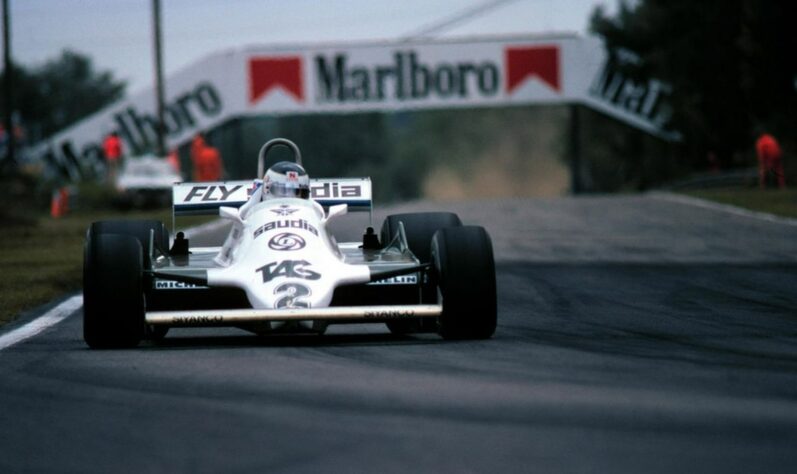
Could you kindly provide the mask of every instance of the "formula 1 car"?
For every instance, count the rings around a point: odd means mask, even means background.
[[[161,340],[171,327],[233,326],[261,334],[285,332],[324,332],[330,323],[386,323],[392,333],[436,332],[445,339],[482,339],[492,337],[496,327],[496,293],[494,261],[490,237],[483,227],[463,225],[456,214],[444,212],[396,214],[386,217],[379,236],[368,226],[361,242],[337,243],[326,224],[349,211],[372,211],[371,182],[368,178],[310,180],[310,199],[291,197],[262,199],[262,180],[175,184],[173,188],[173,216],[217,213],[232,223],[231,232],[221,247],[191,247],[181,231],[172,238],[160,221],[99,221],[88,228],[84,251],[84,310],[83,321],[84,339],[90,348],[134,347],[144,339]],[[258,158],[258,176],[262,176],[268,152],[278,145],[291,149],[296,163],[302,165],[299,148],[287,139],[274,139],[262,146]]]

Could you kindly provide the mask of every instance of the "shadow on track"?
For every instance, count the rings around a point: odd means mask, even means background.
[[[279,348],[289,347],[302,348],[392,346],[418,346],[445,343],[438,336],[431,334],[426,334],[402,336],[388,333],[382,334],[349,334],[315,335],[278,334],[262,335],[249,334],[231,335],[202,335],[194,336],[189,334],[169,337],[157,342],[149,342],[141,345],[137,350],[161,350],[165,351],[207,349],[224,349],[233,347],[246,348],[266,348],[270,347]]]

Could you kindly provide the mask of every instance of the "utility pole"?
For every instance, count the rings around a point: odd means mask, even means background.
[[[578,104],[573,104],[569,106],[569,135],[571,179],[571,194],[579,194],[584,193],[585,189],[582,171],[581,129],[581,116]]]
[[[14,129],[12,121],[13,113],[13,105],[12,101],[13,95],[12,68],[11,61],[10,26],[9,0],[2,0],[3,14],[3,59],[4,69],[3,92],[5,106],[3,119],[6,132],[7,142],[7,146],[6,163],[12,165],[15,163],[15,142]]]
[[[165,141],[164,102],[164,90],[162,64],[161,18],[160,11],[160,0],[153,0],[152,4],[153,16],[154,54],[155,62],[155,84],[157,108],[157,122],[156,126],[157,144],[157,153],[159,157],[165,157],[167,153]]]

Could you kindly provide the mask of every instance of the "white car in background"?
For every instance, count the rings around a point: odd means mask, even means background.
[[[182,181],[181,175],[164,159],[158,158],[151,154],[138,157],[126,158],[116,179],[115,186],[118,193],[119,204],[124,207],[167,207],[171,200],[172,185]]]

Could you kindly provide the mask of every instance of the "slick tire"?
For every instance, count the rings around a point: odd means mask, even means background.
[[[151,231],[154,231],[154,247],[165,252],[169,247],[169,233],[163,222],[156,220],[107,220],[93,223],[86,234],[88,244],[100,234],[115,234],[133,237],[140,243],[143,254],[143,268],[148,271],[153,266],[148,252]],[[170,328],[166,326],[147,327],[145,339],[156,341],[163,340]]]
[[[95,236],[101,234],[114,234],[130,236],[136,238],[139,242],[143,251],[145,269],[149,269],[151,265],[149,258],[148,252],[150,236],[150,230],[154,231],[154,246],[166,252],[169,247],[169,232],[162,222],[157,220],[109,220],[94,222],[90,227],[87,234],[87,240],[89,241]]]
[[[485,229],[478,226],[463,226],[463,227],[440,229],[432,238],[431,247],[434,269],[433,275],[440,293],[442,305],[442,314],[438,319],[438,333],[445,339],[488,339],[495,333],[497,318],[495,267],[491,240]]]
[[[91,349],[107,349],[135,347],[145,335],[145,310],[143,286],[143,254],[141,245],[137,239],[131,236],[114,234],[98,234],[86,242],[84,251],[83,290],[84,301],[83,322],[84,340]]]
[[[387,246],[398,231],[399,227],[399,222],[403,222],[409,248],[422,264],[431,262],[429,242],[438,229],[463,226],[457,214],[448,212],[424,212],[422,213],[409,213],[389,215],[383,222],[380,236],[383,246]]]
[[[399,222],[403,222],[405,232],[410,250],[422,263],[429,263],[431,259],[429,243],[432,237],[439,229],[463,226],[457,214],[448,212],[423,212],[421,213],[407,213],[390,215],[384,220],[380,234],[383,246],[387,246],[399,230]],[[400,335],[423,332],[435,332],[437,328],[435,320],[398,320],[385,323],[392,333]],[[433,303],[436,299],[436,288],[432,285],[425,285],[421,292],[422,303]]]

